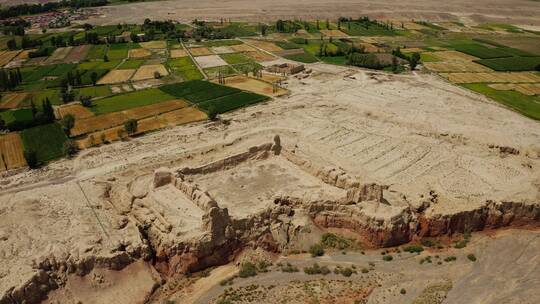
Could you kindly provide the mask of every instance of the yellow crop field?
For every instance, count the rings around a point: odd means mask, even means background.
[[[28,96],[28,93],[19,93],[15,92],[17,93],[9,93],[4,96],[2,96],[0,103],[0,109],[12,109],[17,108],[22,101]]]
[[[154,78],[155,73],[157,72],[162,76],[166,76],[169,74],[166,68],[161,64],[156,64],[154,65],[144,65],[140,67],[139,68],[131,78],[133,81],[149,79]]]
[[[82,119],[94,116],[94,114],[84,106],[76,104],[77,105],[70,105],[62,106],[58,108],[58,113],[61,118],[65,117],[66,115],[70,114],[74,116],[76,120],[81,119]]]
[[[3,160],[3,164],[0,164],[0,171],[2,171],[2,166],[8,170],[23,167],[27,165],[24,155],[24,149],[22,141],[18,133],[10,133],[5,135],[0,135],[0,153]]]
[[[120,69],[116,70],[112,70],[109,72],[98,81],[97,84],[110,84],[126,82],[132,77],[136,70],[134,69]]]

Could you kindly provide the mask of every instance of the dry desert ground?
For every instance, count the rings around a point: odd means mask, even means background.
[[[422,238],[446,238],[458,233],[511,226],[536,227],[540,217],[540,125],[494,102],[428,74],[397,75],[322,64],[311,64],[309,77],[288,79],[286,86],[290,94],[222,116],[217,122],[207,121],[167,129],[150,135],[85,150],[74,158],[54,162],[42,169],[19,172],[2,178],[0,190],[0,303],[107,303],[136,303],[178,299],[177,303],[205,303],[216,301],[224,289],[218,282],[235,271],[241,250],[272,253],[271,260],[289,259],[276,252],[304,252],[329,229],[340,229],[361,240],[367,251],[366,257],[336,254],[319,258],[329,265],[378,261],[367,281],[359,275],[351,277],[357,292],[350,297],[373,303],[392,303],[426,298],[447,299],[447,303],[537,303],[540,299],[536,289],[540,272],[538,266],[539,232],[515,229],[497,236],[474,234],[472,243],[462,251],[441,251],[441,256],[458,255],[457,263],[444,262],[442,267],[420,268],[419,257],[397,254],[394,262],[382,263],[377,248],[398,246]],[[299,272],[278,284],[276,298],[298,295],[303,289],[288,289],[287,280],[322,280],[329,284],[342,277],[307,277]],[[194,277],[181,276],[232,262],[225,268],[212,268],[206,292],[199,292]],[[257,277],[262,287],[281,272],[273,272]],[[315,260],[299,254],[295,263],[308,264]],[[478,264],[467,261],[466,253],[477,253]],[[243,291],[246,280],[232,286]],[[272,303],[272,297],[258,301]],[[405,297],[399,290],[407,288]]]
[[[537,2],[528,0],[482,0],[478,1],[452,0],[443,2],[430,0],[416,0],[404,2],[399,2],[388,0],[375,1],[361,0],[339,0],[333,1],[315,0],[285,1],[281,0],[273,1],[253,0],[255,1],[235,0],[217,3],[212,0],[170,0],[157,3],[151,1],[126,5],[106,7],[100,9],[102,16],[91,18],[89,22],[99,24],[142,23],[146,17],[153,20],[160,19],[172,19],[187,22],[197,19],[219,20],[221,18],[233,18],[239,20],[254,21],[284,19],[311,19],[336,18],[342,16],[367,16],[381,20],[389,19],[412,20],[454,21],[459,20],[467,24],[473,23],[496,22],[540,26],[540,6]]]

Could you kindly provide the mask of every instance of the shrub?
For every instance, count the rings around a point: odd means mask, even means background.
[[[475,262],[477,259],[474,254],[468,254],[467,257],[470,261]]]
[[[332,233],[324,233],[321,239],[321,244],[326,248],[330,248],[343,249],[350,248],[352,244],[352,240],[346,238]]]
[[[256,267],[253,263],[249,262],[246,262],[242,264],[239,272],[239,277],[244,278],[255,276],[257,275],[257,272]]]
[[[295,266],[293,266],[289,263],[285,264],[287,265],[281,265],[281,271],[284,272],[292,273],[293,272],[297,272],[300,270]]]
[[[449,256],[444,259],[445,262],[450,262],[455,261],[458,259],[454,256]]]
[[[309,275],[321,274],[326,275],[330,273],[330,269],[326,266],[320,266],[316,263],[314,263],[313,266],[304,268],[304,272]]]
[[[33,169],[37,168],[39,164],[38,161],[37,156],[35,151],[31,150],[27,150],[24,154],[26,161],[30,168]]]
[[[410,245],[405,247],[404,246],[403,250],[410,253],[419,253],[423,251],[424,251],[423,247],[419,245]]]
[[[137,120],[133,119],[130,119],[124,123],[124,128],[126,132],[130,135],[132,135],[137,132],[138,124]]]
[[[361,272],[364,273],[369,273],[369,270],[366,268],[362,268]]]
[[[78,149],[77,148],[75,144],[74,144],[72,140],[68,140],[63,143],[63,148],[62,146],[63,153],[65,156],[70,157],[76,154]]]
[[[381,258],[385,261],[391,261],[393,260],[393,256],[388,254],[386,255],[385,255]]]
[[[404,295],[405,293],[406,295],[406,291],[403,287],[400,291],[400,293]]]
[[[310,251],[312,257],[316,257],[324,255],[324,250],[320,243],[319,245],[318,243],[313,245],[312,245],[309,250],[309,253]]]
[[[347,267],[341,270],[341,274],[346,277],[350,277],[353,273],[352,269]]]

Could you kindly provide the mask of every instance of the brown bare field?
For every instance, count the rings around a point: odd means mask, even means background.
[[[0,156],[0,172],[6,171],[7,169],[2,156],[1,158]]]
[[[267,41],[251,39],[246,39],[246,42],[256,47],[266,51],[269,52],[278,52],[283,51],[283,49],[275,44],[271,42]]]
[[[130,49],[128,53],[128,57],[131,58],[142,58],[147,57],[151,55],[151,52],[148,50],[144,48],[140,48],[142,49]]]
[[[381,49],[378,47],[370,43],[364,42],[358,42],[353,44],[358,47],[363,47],[365,52],[370,53],[376,53],[380,51]]]
[[[207,119],[207,115],[203,112],[194,107],[187,107],[177,110],[173,111],[160,115],[160,116],[167,124],[172,125],[179,125],[197,121],[201,121]]]
[[[416,52],[420,53],[424,51],[423,49],[419,48],[411,47],[413,48],[404,48],[400,50],[404,53],[412,53]]]
[[[30,49],[32,50],[24,50],[19,53],[13,60],[25,60],[29,58],[29,53],[35,51],[35,49]]]
[[[144,65],[139,68],[132,77],[132,80],[135,81],[149,79],[154,78],[154,73],[158,71],[161,76],[166,76],[169,74],[166,68],[161,64],[156,64],[154,65]]]
[[[190,48],[189,51],[193,56],[203,56],[214,55],[208,48],[202,47],[199,47],[195,48]]]
[[[46,61],[46,63],[52,63],[56,62],[63,61],[69,53],[73,47],[63,47],[55,50],[52,54]]]
[[[210,48],[213,53],[216,54],[224,54],[235,53],[236,51],[229,46],[219,46],[217,47],[212,47]]]
[[[261,79],[267,82],[273,82],[281,80],[286,80],[286,77],[283,77],[283,76],[266,73],[263,72],[262,74],[262,78]]]
[[[339,30],[332,30],[326,29],[322,30],[321,28],[320,32],[326,37],[331,37],[340,38],[347,37],[348,35]]]
[[[7,170],[23,167],[27,165],[26,161],[24,157],[24,150],[21,138],[18,133],[10,133],[5,135],[0,136],[0,151],[2,155],[3,160],[5,161],[4,165]],[[0,163],[0,172],[2,166]]]
[[[47,57],[38,57],[34,58],[29,58],[25,63],[25,65],[31,66],[34,65],[39,65],[43,63],[47,60]]]
[[[193,107],[182,107],[182,108],[170,111],[164,114],[154,115],[152,118],[145,114],[146,118],[138,120],[138,125],[136,134],[140,134],[160,129],[169,126],[179,125],[203,120],[207,119],[207,115],[203,112]],[[79,148],[88,148],[97,145],[102,144],[102,133],[106,141],[110,142],[120,140],[119,131],[121,132],[125,129],[121,124],[101,131],[91,133],[85,138],[77,140],[76,143]],[[186,102],[181,100],[177,100],[170,103],[171,107],[175,103],[177,107]]]
[[[12,109],[17,108],[22,101],[28,96],[28,93],[20,93],[17,92],[13,93],[9,93],[4,96],[2,96],[0,104],[0,109]]]
[[[167,45],[166,41],[150,41],[148,42],[143,42],[139,43],[143,48],[148,49],[163,49],[167,47]]]
[[[536,83],[540,82],[540,76],[532,72],[492,72],[490,73],[441,73],[440,75],[445,78],[454,83]]]
[[[430,53],[444,61],[471,61],[479,59],[479,58],[457,51],[450,50],[446,51],[439,51]]]
[[[513,90],[529,96],[540,95],[540,83],[534,83],[532,84],[492,84],[488,85],[488,86],[497,90]]]
[[[418,30],[425,29],[426,27],[417,23],[413,22],[403,22],[404,27],[409,30]],[[400,23],[398,20],[397,25],[400,25]]]
[[[241,76],[233,76],[225,78],[225,85],[243,90],[265,95],[268,96],[280,96],[289,92],[286,89],[278,88],[277,92],[273,93],[273,85],[265,81],[249,77]]]
[[[484,66],[473,62],[465,61],[459,62],[455,61],[453,62],[425,62],[424,65],[429,70],[437,72],[494,72],[489,68]]]
[[[134,69],[119,69],[117,70],[112,70],[110,71],[97,82],[97,84],[110,84],[126,82],[127,81],[132,77],[136,70]]]
[[[7,51],[1,54],[0,55],[0,66],[3,66],[7,64],[8,63],[20,53],[20,51]]]
[[[102,115],[90,117],[85,119],[77,120],[76,119],[75,124],[71,131],[71,136],[77,136],[92,132],[99,130],[103,130],[124,123],[128,118],[124,113],[120,112],[115,112]]]
[[[177,58],[189,56],[189,55],[186,50],[182,49],[173,49],[171,50],[170,51],[170,57],[173,58]]]
[[[257,49],[249,45],[245,44],[238,44],[240,45],[235,45],[229,46],[231,49],[237,52],[252,52],[257,51]]]
[[[140,119],[183,108],[188,104],[185,100],[173,100],[146,106],[140,107],[119,112],[109,113],[102,115],[89,117],[84,119],[76,120],[74,128],[70,131],[72,136],[77,136],[89,133],[112,128],[113,127],[121,125],[129,119]]]
[[[76,120],[81,119],[82,119],[94,116],[94,113],[90,111],[85,107],[81,105],[77,104],[73,105],[69,105],[63,106],[58,107],[58,113],[60,117],[61,118],[62,118],[69,114],[73,115],[76,119]]]
[[[252,51],[248,52],[244,52],[245,55],[249,57],[258,62],[271,61],[276,59],[276,57],[269,54],[258,51]]]
[[[203,68],[208,68],[222,66],[226,66],[227,64],[220,56],[216,55],[210,55],[208,56],[200,56],[195,58],[195,61]]]
[[[78,46],[74,47],[64,59],[64,63],[70,63],[83,61],[86,58],[87,54],[91,47],[90,45],[80,45],[82,46]]]
[[[124,114],[130,119],[140,119],[164,113],[186,107],[189,103],[187,101],[180,99],[172,100],[163,102],[156,104],[135,108],[123,111]]]

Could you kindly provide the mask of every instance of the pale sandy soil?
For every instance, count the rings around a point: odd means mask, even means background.
[[[38,271],[35,265],[48,261],[61,261],[56,267],[62,267],[62,261],[71,260],[76,263],[88,257],[113,258],[144,247],[133,218],[118,214],[118,207],[107,203],[105,181],[129,182],[162,166],[171,167],[198,166],[244,151],[250,147],[266,143],[278,133],[285,148],[321,166],[340,167],[363,183],[372,181],[389,186],[389,190],[404,194],[411,206],[432,191],[438,194],[438,202],[427,209],[426,214],[453,214],[482,206],[487,200],[532,203],[539,202],[540,166],[540,124],[511,111],[488,99],[447,83],[433,75],[393,75],[321,64],[307,65],[313,72],[310,77],[300,80],[292,78],[287,81],[290,95],[221,116],[229,124],[204,122],[173,128],[124,142],[120,142],[83,151],[74,159],[57,161],[42,169],[3,177],[0,184],[0,263],[0,295],[11,288],[22,285]],[[235,208],[235,202],[247,206],[226,188],[235,183],[262,189],[261,198],[266,199],[277,190],[273,186],[293,187],[302,192],[318,184],[284,164],[270,162],[254,168],[237,168],[240,174],[227,181],[226,171],[215,179],[206,181],[216,194]],[[200,211],[179,211],[183,204],[177,190],[162,189],[135,203],[132,207],[142,214],[153,214],[151,218],[160,223],[157,229],[171,232],[171,242],[177,242],[173,237],[196,237],[200,230]],[[520,151],[519,155],[505,155],[489,145],[508,146]],[[274,182],[263,184],[263,172],[274,172]],[[483,267],[476,276],[489,276],[491,270]],[[521,287],[525,295],[531,293],[526,281]],[[519,266],[536,265],[525,259]],[[467,294],[457,292],[454,296],[466,299]],[[524,258],[528,251],[521,249]],[[526,248],[519,243],[516,248]]]
[[[137,3],[128,5],[114,6],[100,9],[104,16],[90,19],[90,23],[109,24],[143,22],[145,18],[156,19],[174,19],[188,22],[194,19],[207,19],[218,20],[222,18],[231,18],[242,20],[257,21],[264,20],[271,21],[281,18],[291,19],[298,18],[335,18],[341,16],[349,16],[353,17],[367,15],[381,19],[394,19],[409,20],[413,19],[446,20],[454,20],[461,19],[464,23],[499,22],[532,25],[540,25],[540,4],[534,1],[524,0],[482,0],[478,1],[454,0],[447,1],[419,0],[400,2],[389,0],[374,1],[364,0],[340,0],[334,1],[314,0],[286,1],[282,0],[272,1],[256,0],[252,1],[240,0],[233,0],[217,2],[212,0],[177,0],[173,1]]]
[[[380,252],[367,251],[365,255],[355,252],[348,252],[345,256],[339,252],[334,252],[319,258],[312,258],[307,255],[283,256],[274,262],[289,263],[298,267],[300,271],[295,273],[287,273],[275,270],[246,279],[236,279],[232,285],[220,286],[221,275],[228,270],[229,277],[234,274],[229,265],[216,268],[209,276],[215,280],[209,282],[208,278],[201,279],[195,284],[206,283],[202,293],[197,289],[185,289],[169,297],[181,303],[215,303],[219,295],[229,288],[238,289],[244,287],[256,285],[262,293],[252,293],[253,298],[244,297],[245,303],[279,303],[288,298],[287,303],[301,303],[305,299],[317,299],[324,303],[332,303],[331,299],[324,298],[331,292],[323,292],[321,296],[314,290],[300,298],[289,297],[295,287],[299,290],[313,288],[315,280],[328,283],[337,280],[342,286],[354,282],[370,283],[375,287],[366,301],[371,304],[388,303],[441,303],[433,301],[420,301],[420,295],[434,286],[448,284],[449,290],[444,293],[443,303],[537,303],[540,296],[534,288],[540,283],[540,269],[539,262],[540,232],[509,230],[498,233],[495,237],[475,233],[472,242],[464,249],[452,249],[448,251],[432,252],[425,251],[419,255],[403,252],[399,254],[392,253],[394,260],[390,262],[382,261]],[[314,264],[329,267],[332,271],[336,266],[347,267],[355,266],[358,272],[350,277],[332,274],[326,275],[307,275],[301,270]],[[354,303],[343,294],[337,297],[337,303]],[[419,263],[427,256],[432,256],[432,263]],[[453,262],[444,262],[447,256],[454,256],[458,259]],[[472,263],[466,256],[472,253],[478,259]],[[263,287],[272,286],[276,286],[265,292]],[[370,269],[368,273],[361,273],[362,268]],[[401,289],[405,289],[406,294],[401,294]]]

